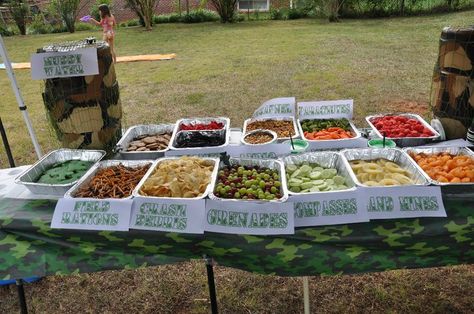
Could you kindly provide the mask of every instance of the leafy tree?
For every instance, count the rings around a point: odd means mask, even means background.
[[[139,17],[144,22],[146,30],[151,30],[152,28],[153,18],[154,12],[159,0],[125,0],[127,1],[127,5],[135,11]]]
[[[216,10],[220,17],[221,22],[224,23],[230,23],[235,21],[236,15],[237,0],[210,0],[211,3]]]
[[[7,2],[9,10],[19,30],[21,35],[25,35],[26,33],[26,29],[28,18],[30,11],[29,6],[26,0],[11,0]]]
[[[68,31],[71,33],[75,33],[75,23],[78,17],[78,14],[81,9],[87,5],[87,1],[83,1],[82,5],[80,0],[52,0],[52,4],[55,9],[59,14]]]

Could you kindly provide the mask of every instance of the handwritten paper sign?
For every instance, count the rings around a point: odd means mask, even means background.
[[[257,145],[253,146],[249,145],[229,146],[227,149],[227,153],[232,157],[240,158],[261,159],[276,159],[282,156],[290,154],[291,150],[291,146],[281,143],[275,143],[273,144],[261,145]]]
[[[190,156],[209,157],[213,158],[217,157],[218,158],[222,152],[226,152],[229,146],[226,146],[222,147],[209,147],[197,148],[193,148],[182,150],[169,150],[165,152],[165,156],[167,157],[180,156]]]
[[[118,231],[128,231],[132,204],[132,199],[127,199],[123,200],[117,199],[104,199],[80,198],[76,199],[72,198],[61,198],[57,203],[50,228],[63,229],[97,230]]]
[[[204,225],[203,227],[205,208],[205,200],[162,199],[157,198],[135,197],[133,202],[130,228],[135,229],[161,231],[200,234],[204,233]]]
[[[310,152],[322,150],[336,149],[357,148],[367,148],[367,139],[362,137],[353,139],[337,140],[328,140],[312,141],[308,141],[309,146],[308,147],[307,152]]]
[[[99,72],[98,67],[97,52],[96,48],[84,48],[66,52],[55,52],[39,53],[31,55],[31,69],[32,79],[37,80],[64,77],[71,77],[93,75],[97,75]]]
[[[263,118],[282,117],[286,117],[290,116],[295,117],[295,113],[296,99],[295,97],[286,97],[282,98],[275,98],[267,101],[262,104],[253,114],[253,118]]]
[[[365,222],[369,221],[366,208],[364,207],[365,203],[363,201],[364,195],[362,195],[356,190],[351,191],[340,191],[327,193],[294,195],[290,196],[288,201],[293,203],[295,224],[295,227],[311,226],[330,225]]]
[[[446,217],[446,213],[443,202],[440,187],[432,186],[409,186],[411,187],[370,188],[360,187],[359,189],[365,196],[363,205],[367,210],[369,219],[407,218],[420,217]]]
[[[298,110],[298,116],[300,120],[309,119],[327,119],[331,118],[338,119],[343,118],[352,119],[353,115],[353,102],[352,98],[347,100],[323,101],[300,102],[297,104]]]
[[[204,227],[205,231],[235,234],[271,235],[284,234],[294,234],[294,222],[293,207],[291,203],[257,203],[241,201],[225,201],[207,200]]]

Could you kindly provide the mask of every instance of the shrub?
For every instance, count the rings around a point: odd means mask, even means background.
[[[139,19],[133,19],[128,21],[127,20],[127,25],[128,27],[135,26],[139,26],[140,24],[138,20]]]
[[[87,31],[94,30],[97,28],[92,25],[93,24],[83,23],[81,22],[76,24],[75,29],[77,31]]]
[[[195,11],[191,11],[189,14],[185,14],[183,17],[183,22],[186,23],[195,23],[206,22],[215,21],[219,20],[219,16],[215,13],[211,11],[207,10],[200,9]]]
[[[170,16],[172,15],[158,15],[153,17],[153,23],[156,24],[170,23]]]
[[[28,34],[47,34],[52,32],[52,27],[48,22],[47,24],[43,13],[39,13],[34,16],[28,28]]]
[[[235,18],[234,16],[235,21],[240,22],[245,21],[245,15],[243,14],[236,14]]]
[[[290,8],[288,11],[288,19],[290,19],[290,20],[303,18],[307,16],[307,13],[305,12],[301,9],[294,8]]]
[[[57,26],[53,26],[52,29],[51,33],[61,33],[68,32],[68,28],[66,26],[62,25],[55,25]]]
[[[8,25],[4,25],[0,24],[0,35],[5,36],[12,36],[17,34],[17,31],[12,27]]]
[[[27,1],[23,0],[10,0],[7,2],[9,10],[19,30],[21,35],[25,35],[26,34],[26,30],[28,18],[29,12],[30,14],[30,9],[28,4]]]
[[[220,17],[221,22],[224,23],[230,22],[228,23],[234,22],[237,15],[236,9],[238,0],[210,0],[211,3],[216,10]]]
[[[270,11],[270,19],[273,20],[284,20],[286,17],[284,13],[286,13],[281,9],[277,9],[271,8]]]
[[[169,15],[169,23],[177,23],[182,21],[182,16],[180,16],[180,15],[176,13],[174,14]]]

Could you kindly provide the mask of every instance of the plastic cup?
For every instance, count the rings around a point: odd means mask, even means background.
[[[373,148],[384,148],[383,143],[383,139],[373,139],[368,141],[368,147]],[[388,139],[385,139],[385,148],[394,148],[396,147],[396,143],[392,140]]]
[[[310,144],[306,141],[301,139],[293,139],[294,150],[292,146],[291,154],[295,154],[304,153],[307,149],[309,145]],[[283,143],[291,147],[291,142],[292,141],[288,140]]]

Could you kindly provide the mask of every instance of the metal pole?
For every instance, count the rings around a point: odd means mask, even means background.
[[[0,132],[1,136],[4,146],[9,162],[11,168],[13,168],[15,167],[15,163],[13,158],[8,140],[3,124],[1,118],[0,119]]]
[[[16,279],[16,284],[18,293],[18,297],[20,305],[21,314],[26,314],[28,313],[25,295],[24,292],[23,280],[22,279],[18,279],[17,281]]]
[[[307,276],[303,277],[303,288],[304,306],[304,314],[310,314],[310,310],[309,295],[309,281]]]
[[[206,265],[208,283],[210,299],[211,303],[211,313],[213,314],[217,314],[218,312],[217,301],[215,284],[213,268],[213,262],[211,257],[205,256],[204,257]]]
[[[13,91],[16,97],[17,102],[20,110],[21,111],[27,127],[38,159],[42,157],[42,151],[37,139],[35,132],[32,126],[31,121],[28,114],[27,108],[25,105],[19,89],[13,69],[9,59],[7,53],[2,36],[0,34],[0,56],[2,57],[8,77],[9,77]]]

